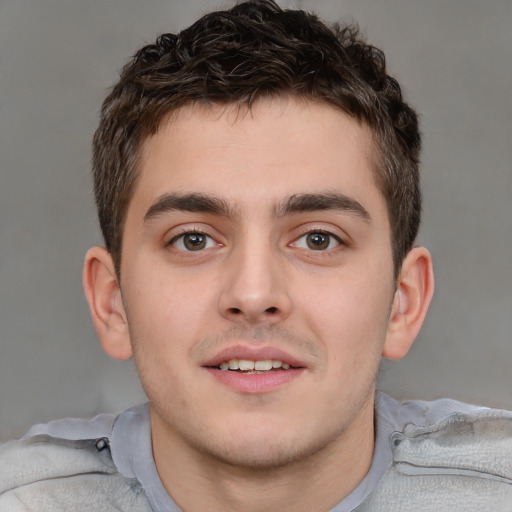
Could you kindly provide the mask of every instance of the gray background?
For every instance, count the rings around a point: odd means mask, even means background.
[[[143,400],[132,362],[114,362],[101,353],[81,290],[81,265],[87,247],[100,242],[90,190],[90,141],[101,102],[126,58],[159,33],[181,29],[202,13],[222,4],[205,0],[0,0],[0,438],[22,433],[31,423],[69,415],[90,415],[100,411],[118,409]],[[329,0],[285,2],[280,3],[313,9],[329,20],[357,20],[373,43],[386,49],[390,70],[399,77],[409,101],[422,112],[424,139],[423,173],[425,212],[420,241],[429,247],[434,256],[437,281],[436,296],[424,328],[409,356],[399,363],[385,363],[380,386],[400,398],[450,396],[469,401],[512,407],[512,291],[512,167],[512,2],[508,0]]]

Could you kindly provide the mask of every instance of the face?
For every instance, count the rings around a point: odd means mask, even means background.
[[[297,461],[326,449],[334,450],[372,430],[374,384],[386,336],[394,290],[390,229],[385,202],[372,177],[370,136],[364,127],[332,107],[289,100],[260,101],[247,113],[228,108],[187,107],[146,142],[141,155],[141,175],[127,213],[122,254],[121,287],[125,314],[139,376],[150,400],[154,438],[185,446],[189,451],[234,464],[268,467]]]

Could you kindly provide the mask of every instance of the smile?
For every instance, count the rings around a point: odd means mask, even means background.
[[[274,370],[286,370],[290,369],[290,364],[277,360],[261,360],[231,359],[228,361],[223,361],[217,368],[223,371],[228,371],[249,372],[253,373],[260,372],[266,372]]]
[[[204,367],[217,382],[238,393],[245,394],[264,394],[276,391],[283,386],[292,382],[299,378],[306,370],[304,363],[281,350],[274,347],[261,347],[257,349],[239,345],[225,349],[209,360],[204,362]]]

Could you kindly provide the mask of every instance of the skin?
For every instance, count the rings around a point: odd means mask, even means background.
[[[381,356],[400,358],[408,351],[421,325],[433,291],[432,266],[427,250],[414,248],[405,259],[398,281],[394,282],[390,227],[385,202],[375,183],[371,163],[372,147],[367,129],[333,107],[294,100],[277,99],[257,102],[249,113],[230,107],[185,107],[144,144],[141,156],[141,174],[127,213],[122,250],[121,284],[117,281],[111,257],[104,248],[92,248],[85,259],[84,286],[103,347],[110,356],[125,359],[134,355],[140,378],[151,403],[152,440],[156,465],[164,486],[183,510],[261,511],[266,510],[329,510],[357,486],[369,469],[374,446],[373,409],[376,377]],[[277,348],[301,367],[288,382],[249,390],[227,384],[206,366],[222,351],[268,352]],[[339,194],[330,208],[289,204],[292,196],[331,198]],[[214,200],[214,206],[191,202],[191,193]],[[326,243],[315,246],[312,239]]]

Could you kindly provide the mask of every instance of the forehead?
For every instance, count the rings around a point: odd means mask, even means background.
[[[156,134],[148,138],[142,148],[139,163],[140,176],[132,200],[138,207],[146,207],[161,194],[197,192],[221,197],[243,209],[274,205],[284,196],[330,190],[352,195],[357,200],[382,202],[373,174],[374,149],[370,130],[333,106],[301,100],[279,98],[271,100],[258,100],[251,108],[215,105],[206,107],[197,105],[186,106],[173,114],[159,129]]]

